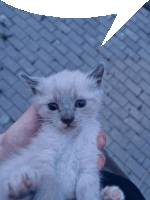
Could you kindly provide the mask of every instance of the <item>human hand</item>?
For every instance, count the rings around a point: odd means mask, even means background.
[[[1,161],[7,157],[9,155],[16,152],[20,149],[23,148],[30,143],[30,141],[37,133],[40,127],[41,123],[40,124],[41,120],[40,117],[37,113],[35,106],[32,104],[24,114],[9,128],[6,132],[1,135],[0,140],[0,161]],[[98,143],[97,144],[98,148],[101,149],[104,147],[106,139],[106,136],[104,132],[100,131],[100,132],[97,138]],[[103,167],[105,163],[105,158],[103,155],[99,155],[97,165],[98,163],[98,170],[100,171]]]

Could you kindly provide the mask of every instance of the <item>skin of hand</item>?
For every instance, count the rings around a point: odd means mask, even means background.
[[[38,114],[34,105],[32,104],[22,116],[10,127],[7,131],[0,135],[0,162],[5,159],[11,154],[13,153],[17,153],[18,150],[22,148],[23,148],[30,143],[31,138],[33,138],[37,133],[40,127],[40,122],[42,122],[39,115]],[[102,131],[100,131],[98,136],[97,139],[97,145],[99,149],[102,149],[104,147],[106,140],[106,136],[104,132]],[[105,157],[102,155],[100,155],[99,154],[97,163],[99,172],[104,166],[105,162]]]

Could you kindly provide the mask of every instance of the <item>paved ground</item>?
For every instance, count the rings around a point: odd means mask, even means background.
[[[0,1],[0,19],[6,17],[4,24],[2,22],[0,28],[1,35],[0,42],[0,133],[2,133],[30,106],[30,99],[31,93],[24,84],[20,81],[19,74],[22,71],[30,75],[45,76],[62,70],[65,68],[73,70],[79,68],[85,72],[95,67],[101,61],[106,62],[106,69],[103,83],[103,87],[105,92],[103,100],[104,103],[102,111],[102,120],[103,130],[108,134],[106,148],[109,153],[134,183],[138,186],[145,197],[148,200],[150,196],[150,95],[150,12],[143,7],[110,39],[104,47],[100,46],[116,15],[87,19],[63,19],[50,17],[46,17],[27,13],[6,5]]]

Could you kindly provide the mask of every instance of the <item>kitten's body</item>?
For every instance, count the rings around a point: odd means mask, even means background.
[[[65,71],[48,78],[39,80],[26,78],[28,83],[32,89],[34,94],[34,103],[43,121],[41,128],[36,136],[27,147],[19,151],[19,154],[12,156],[0,165],[0,200],[7,200],[11,199],[15,200],[19,199],[28,200],[63,200],[77,198],[77,200],[100,200],[100,187],[99,174],[97,168],[97,159],[100,152],[97,148],[97,136],[100,129],[100,122],[99,118],[100,104],[102,93],[101,89],[97,88],[101,80],[102,75],[103,73],[101,68],[98,76],[98,71],[94,72],[87,78],[87,75],[78,71],[74,72]],[[77,99],[86,99],[87,105],[82,108],[75,108],[74,105]],[[72,127],[69,127],[60,120],[65,116],[66,117],[74,116],[74,121],[71,123]],[[46,105],[51,102],[57,102],[59,109],[58,111],[50,111]],[[28,195],[26,188],[22,184],[27,183],[28,179],[33,183]],[[3,184],[7,181],[5,188]],[[8,196],[12,197],[14,198],[8,198]]]

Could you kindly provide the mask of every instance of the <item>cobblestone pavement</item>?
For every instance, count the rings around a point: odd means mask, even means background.
[[[46,76],[62,70],[66,68],[71,70],[80,69],[85,72],[95,67],[101,61],[105,62],[106,68],[103,83],[104,95],[103,99],[102,120],[102,126],[107,135],[106,149],[113,158],[129,177],[140,189],[144,196],[148,200],[150,196],[150,95],[150,12],[143,7],[103,46],[100,46],[106,34],[110,28],[115,18],[115,15],[86,19],[64,19],[35,15],[11,7],[0,1],[0,17],[1,21],[0,30],[1,34],[0,43],[0,133],[2,133],[10,127],[21,115],[29,107],[31,94],[29,90],[20,79],[19,75],[21,71],[29,75],[40,76]],[[5,20],[3,24],[2,18]]]

